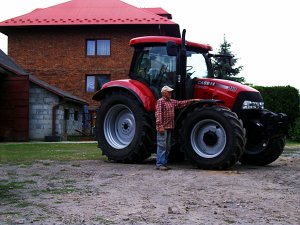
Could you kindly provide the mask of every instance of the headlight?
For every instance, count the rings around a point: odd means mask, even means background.
[[[248,101],[244,101],[242,105],[242,109],[264,109],[264,102],[258,102]]]

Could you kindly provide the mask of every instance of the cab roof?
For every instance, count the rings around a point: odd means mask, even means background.
[[[165,44],[170,41],[175,42],[175,44],[180,45],[181,45],[182,41],[182,39],[180,38],[165,36],[146,36],[142,37],[139,37],[131,39],[129,45],[131,46],[147,44],[152,43],[160,43]],[[192,42],[186,41],[186,45],[191,47],[200,48],[208,51],[212,51],[213,50],[211,46],[207,44],[203,44]]]

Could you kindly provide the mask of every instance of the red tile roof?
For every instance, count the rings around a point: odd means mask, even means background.
[[[62,25],[109,25],[114,24],[118,25],[139,24],[159,24],[174,25],[176,24],[165,17],[157,15],[155,10],[150,10],[139,8],[133,6],[118,0],[73,0],[67,2],[46,8],[41,9],[37,9],[27,14],[10,19],[7,20],[0,23],[0,27],[25,26]]]
[[[143,8],[146,10],[161,16],[165,17],[169,19],[172,19],[172,15],[163,9],[159,7],[155,7],[157,8]]]

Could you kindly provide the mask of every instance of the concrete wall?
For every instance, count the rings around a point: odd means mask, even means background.
[[[54,106],[60,103],[59,97],[48,90],[41,87],[33,83],[30,83],[29,94],[29,140],[44,140],[46,136],[52,136],[52,112]],[[55,131],[56,135],[61,137],[65,140],[68,135],[76,135],[80,134],[75,129],[82,130],[83,112],[83,106],[70,103],[66,103],[59,106],[56,111],[56,120],[55,124],[56,128]],[[69,113],[69,119],[65,121],[64,117],[65,109],[68,109]],[[76,110],[78,113],[78,119],[76,122],[74,119],[74,113]]]
[[[68,103],[64,105],[59,107],[56,113],[57,117],[56,124],[56,131],[57,131],[59,135],[63,135],[65,139],[67,134],[68,135],[78,135],[81,134],[75,130],[79,130],[82,131],[83,127],[83,118],[84,118],[82,106],[77,106],[73,104],[69,103]],[[66,108],[69,112],[69,119],[65,121],[64,116]],[[75,111],[77,111],[78,116],[78,120],[75,120]]]

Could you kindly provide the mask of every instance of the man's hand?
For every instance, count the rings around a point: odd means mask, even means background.
[[[161,126],[158,130],[158,131],[162,136],[164,133],[165,129],[162,127]]]
[[[200,99],[192,99],[193,102],[196,102],[202,100]]]

